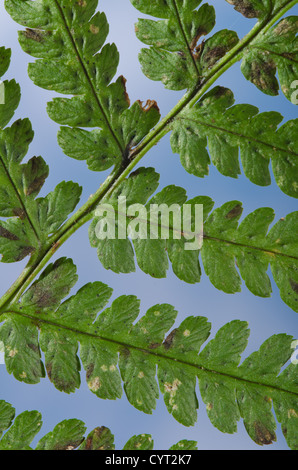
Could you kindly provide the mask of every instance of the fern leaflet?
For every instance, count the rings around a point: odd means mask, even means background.
[[[237,178],[241,171],[238,158],[239,148],[241,153],[241,161],[245,175],[255,184],[265,187],[271,183],[269,164],[271,159],[272,170],[277,183],[281,190],[288,195],[297,198],[298,194],[298,163],[297,119],[286,122],[278,129],[279,123],[283,120],[283,116],[276,112],[269,112],[259,113],[256,107],[246,104],[233,106],[234,100],[233,93],[228,89],[221,87],[216,87],[209,92],[193,107],[184,111],[177,116],[172,125],[171,143],[173,151],[180,154],[182,166],[190,173],[202,177],[208,174],[210,161],[207,149],[207,141],[212,162],[223,175]]]
[[[40,431],[42,424],[42,415],[37,411],[26,411],[15,417],[15,409],[8,403],[0,399],[0,439],[4,431],[4,435],[0,441],[0,450],[69,450],[115,450],[114,436],[106,426],[97,427],[85,437],[86,428],[83,422],[77,419],[72,419],[64,420],[56,425],[54,429],[39,440],[35,448],[30,447],[33,439]],[[154,442],[150,434],[142,434],[131,437],[124,446],[122,450],[152,450],[154,446]],[[170,448],[170,450],[197,450],[196,441],[181,440]]]
[[[70,147],[69,155],[74,158],[87,160],[88,167],[95,172],[105,170],[114,165],[118,167],[126,164],[131,149],[139,143],[159,120],[159,111],[155,102],[148,100],[145,106],[138,100],[130,109],[130,102],[126,90],[124,77],[120,76],[114,83],[110,84],[116,72],[120,56],[115,45],[104,44],[109,30],[108,22],[104,13],[96,12],[97,0],[87,0],[83,2],[65,2],[61,0],[45,0],[36,2],[19,0],[7,0],[6,7],[13,19],[29,28],[20,33],[20,43],[24,50],[39,59],[29,67],[29,75],[35,84],[43,88],[65,94],[76,95],[72,98],[55,98],[48,106],[48,114],[54,121],[75,128],[62,127],[58,139],[63,149]],[[101,128],[90,132],[82,128]]]
[[[59,390],[70,393],[80,386],[80,364],[77,354],[80,342],[80,355],[90,390],[101,398],[116,399],[122,396],[122,380],[127,398],[134,407],[146,413],[152,413],[159,395],[158,385],[156,381],[156,367],[159,386],[168,410],[174,418],[186,426],[192,426],[196,423],[198,403],[195,388],[198,377],[202,399],[206,405],[211,422],[222,432],[234,433],[237,428],[237,421],[242,417],[248,433],[257,444],[268,444],[275,440],[275,422],[271,408],[273,404],[289,446],[296,449],[298,445],[294,422],[297,418],[297,369],[292,363],[279,374],[281,369],[288,361],[293,351],[293,337],[283,334],[272,336],[254,353],[238,366],[249,335],[246,322],[235,320],[223,326],[199,354],[200,349],[210,334],[210,324],[205,317],[189,317],[167,335],[167,331],[174,323],[177,313],[170,304],[154,305],[134,324],[139,315],[139,300],[134,296],[120,296],[97,317],[98,311],[104,308],[112,293],[111,289],[99,282],[85,285],[77,293],[58,306],[76,280],[75,268],[71,260],[63,258],[49,266],[23,296],[3,317],[4,322],[0,329],[0,338],[4,344],[7,370],[19,380],[29,384],[37,383],[44,374],[40,349],[45,353],[45,365],[49,378]]]
[[[154,204],[167,204],[167,206],[178,205],[183,213],[183,204],[191,204],[194,218],[195,204],[203,204],[204,216],[204,242],[201,250],[186,250],[185,245],[188,241],[182,233],[179,239],[174,239],[173,224],[168,217],[169,239],[162,239],[160,218],[158,239],[151,239],[149,221],[147,238],[128,239],[110,238],[99,239],[98,226],[107,216],[95,216],[89,228],[90,245],[97,248],[99,259],[106,269],[110,269],[117,273],[122,272],[126,273],[135,271],[135,255],[139,266],[146,273],[157,278],[166,277],[170,260],[174,272],[179,279],[192,284],[199,282],[201,277],[201,270],[198,258],[201,252],[202,260],[206,273],[215,287],[227,293],[234,293],[241,290],[241,279],[237,270],[236,264],[247,286],[254,295],[269,297],[271,293],[271,284],[267,272],[269,264],[283,300],[294,310],[298,312],[297,288],[298,284],[297,237],[293,235],[298,233],[298,213],[294,212],[281,220],[268,232],[268,228],[274,219],[274,211],[269,208],[260,208],[250,214],[237,226],[243,210],[240,201],[230,201],[210,214],[214,203],[210,197],[199,196],[187,201],[185,189],[170,185],[149,199],[158,187],[159,175],[151,168],[140,168],[120,184],[109,199],[102,201],[112,205],[117,212],[119,198],[125,197],[128,205],[136,203],[145,204],[148,212],[147,221],[151,220],[150,208]],[[127,226],[133,220],[140,221],[139,215],[126,219]]]
[[[41,248],[48,244],[48,237],[60,227],[79,202],[82,189],[77,183],[62,181],[50,194],[42,198],[36,198],[42,187],[49,172],[48,166],[42,157],[32,157],[26,164],[21,163],[33,138],[33,133],[30,121],[26,119],[19,119],[10,127],[0,128],[0,216],[9,220],[0,220],[0,251],[3,256],[1,262],[12,262],[21,260],[30,254],[38,255]],[[0,108],[0,123],[5,126],[14,113],[20,95],[18,85],[13,81],[5,84],[6,101]],[[4,66],[3,73],[8,66],[10,55],[7,50],[1,49],[0,54]]]

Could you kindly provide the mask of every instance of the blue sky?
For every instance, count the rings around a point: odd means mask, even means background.
[[[142,314],[151,306],[158,303],[171,303],[178,311],[177,325],[185,317],[191,315],[204,315],[212,322],[212,335],[224,324],[234,319],[248,320],[251,331],[251,337],[244,356],[258,348],[265,339],[274,334],[284,332],[297,337],[298,333],[296,314],[282,302],[274,282],[272,297],[268,299],[254,297],[243,284],[241,294],[229,295],[215,289],[204,274],[200,283],[195,285],[188,285],[178,280],[170,271],[166,279],[156,281],[139,270],[129,275],[117,275],[103,269],[96,256],[96,251],[89,246],[86,225],[76,233],[62,248],[55,257],[67,256],[73,259],[78,268],[79,280],[75,290],[87,282],[99,280],[108,284],[114,289],[113,299],[122,294],[135,294],[141,299]],[[37,409],[42,412],[44,424],[42,434],[51,429],[62,419],[75,417],[83,420],[89,429],[103,425],[110,427],[116,438],[116,444],[119,449],[133,434],[151,433],[156,443],[156,448],[165,449],[182,438],[197,440],[199,449],[267,449],[256,446],[247,435],[242,422],[238,426],[238,434],[230,435],[222,434],[210,424],[201,398],[197,425],[187,429],[175,421],[168,413],[162,399],[158,401],[157,409],[150,415],[141,414],[129,404],[125,396],[116,402],[100,400],[88,390],[82,372],[82,386],[76,393],[69,396],[57,391],[45,378],[39,385],[31,386],[20,383],[6,373],[5,367],[0,365],[1,399],[5,399],[16,407],[18,413],[26,409]],[[27,64],[33,60],[22,51],[17,41],[17,30],[21,28],[11,20],[0,2],[0,44],[13,48],[12,63],[7,77],[16,79],[22,87],[22,100],[15,117],[30,117],[36,137],[30,148],[28,157],[41,154],[50,166],[50,175],[42,191],[43,196],[62,180],[78,181],[84,187],[82,203],[99,187],[106,174],[90,172],[84,163],[70,159],[63,154],[57,143],[56,136],[59,126],[50,120],[46,112],[46,103],[57,94],[44,91],[34,86],[26,74]],[[244,216],[259,207],[274,207],[277,219],[297,209],[297,201],[283,194],[273,180],[271,186],[264,188],[255,186],[242,175],[236,180],[224,177],[211,165],[209,177],[201,179],[186,173],[181,167],[178,155],[173,155],[167,135],[142,161],[141,166],[153,166],[161,175],[160,188],[172,183],[184,187],[190,197],[205,195],[212,197],[217,207],[230,200],[243,201]],[[150,81],[142,74],[138,60],[138,53],[142,46],[134,35],[134,24],[142,15],[132,7],[129,0],[100,0],[99,9],[106,12],[110,25],[109,42],[115,42],[120,52],[120,62],[118,72],[127,78],[127,88],[132,102],[137,99],[156,99],[163,116],[174,106],[183,93],[165,90],[162,84]],[[281,95],[273,98],[264,95],[242,77],[238,63],[216,82],[231,89],[235,93],[236,103],[249,103],[259,107],[261,111],[277,110],[288,120],[297,117],[297,109]],[[244,18],[223,0],[209,0],[209,4],[215,5],[217,15],[217,25],[213,32],[225,28],[236,30],[240,38],[250,30],[255,21]],[[4,293],[25,266],[25,262],[12,265],[0,265],[0,294]],[[278,441],[268,449],[284,449],[288,447],[278,425]],[[290,14],[298,14],[297,5]]]

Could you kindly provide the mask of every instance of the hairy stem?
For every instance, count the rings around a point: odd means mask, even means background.
[[[243,51],[257,36],[263,34],[290,9],[298,3],[298,0],[291,0],[279,10],[273,16],[269,16],[256,24],[248,34],[216,64],[202,82],[198,82],[197,86],[186,94],[168,114],[143,140],[130,154],[128,162],[116,168],[101,186],[75,214],[69,218],[67,222],[50,238],[46,246],[43,247],[37,255],[33,256],[19,277],[11,287],[4,295],[0,301],[0,315],[6,310],[12,302],[18,300],[22,294],[29,286],[55,253],[70,237],[75,232],[92,218],[92,212],[103,199],[108,197],[129,174],[133,169],[148,152],[156,144],[170,131],[172,122],[179,114],[183,110],[187,107],[193,106],[209,89],[225,71],[242,58]]]

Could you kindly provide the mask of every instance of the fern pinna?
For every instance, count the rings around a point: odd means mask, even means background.
[[[21,49],[37,59],[29,64],[28,76],[39,87],[62,94],[48,103],[47,111],[51,119],[60,125],[57,142],[68,157],[84,161],[92,172],[113,170],[96,192],[74,213],[82,194],[82,186],[71,181],[62,181],[47,195],[39,196],[50,170],[43,158],[35,156],[24,161],[33,138],[33,131],[29,119],[19,119],[9,125],[21,98],[19,85],[13,80],[4,80],[5,100],[0,106],[0,250],[4,264],[29,259],[25,268],[0,301],[0,340],[3,344],[7,371],[25,384],[36,384],[46,375],[58,390],[69,393],[80,387],[82,365],[88,387],[97,397],[113,400],[121,397],[124,389],[128,401],[138,410],[151,415],[161,392],[167,409],[174,419],[186,427],[196,424],[200,395],[212,424],[223,433],[236,433],[238,420],[242,419],[248,435],[260,446],[275,441],[278,421],[289,448],[298,449],[297,366],[293,356],[296,345],[294,336],[283,333],[273,335],[239,364],[248,342],[249,329],[246,321],[234,319],[223,325],[206,345],[212,327],[205,316],[188,316],[176,325],[177,310],[168,303],[156,304],[140,317],[139,299],[134,295],[122,295],[109,304],[113,289],[98,281],[85,284],[74,295],[71,291],[78,280],[74,263],[68,256],[49,262],[57,251],[80,227],[89,222],[89,239],[103,267],[117,274],[133,273],[138,269],[156,279],[165,278],[170,269],[180,282],[198,284],[205,274],[218,290],[232,294],[240,292],[242,281],[252,294],[266,299],[277,285],[282,300],[293,311],[298,312],[298,211],[293,211],[276,221],[273,208],[260,207],[242,217],[242,204],[239,200],[221,201],[216,208],[211,197],[196,194],[189,199],[185,189],[175,184],[159,187],[159,174],[151,167],[137,166],[143,157],[169,132],[172,152],[179,155],[182,166],[188,174],[202,178],[209,174],[211,163],[224,177],[237,178],[242,172],[249,181],[259,186],[275,185],[288,197],[298,198],[297,119],[285,120],[279,112],[261,111],[251,104],[236,104],[232,90],[215,82],[235,63],[240,62],[243,76],[265,94],[275,96],[281,91],[284,98],[297,105],[295,84],[298,78],[297,16],[285,16],[298,0],[241,0],[229,1],[244,17],[257,19],[253,28],[242,40],[230,29],[216,30],[215,7],[199,0],[130,0],[143,16],[136,25],[136,37],[147,46],[141,49],[139,60],[146,78],[161,82],[169,90],[185,90],[185,94],[163,119],[157,103],[151,100],[130,102],[124,76],[116,76],[120,56],[115,45],[106,43],[109,31],[106,15],[98,10],[97,0],[5,0],[5,8],[13,19],[25,27],[19,34]],[[188,240],[183,230],[176,238],[171,220],[168,240],[161,236],[162,221],[158,219],[158,238],[133,239],[129,236],[99,239],[97,229],[103,218],[98,212],[107,204],[115,208],[122,197],[131,205],[140,204],[148,214],[152,204],[177,205],[182,214],[187,207],[203,206],[203,245],[191,251],[184,248]],[[114,449],[113,435],[106,427],[97,428],[84,439],[85,425],[79,420],[65,420],[38,442],[36,449]],[[9,429],[15,411],[3,399],[0,403],[0,431],[5,431],[0,449],[28,449],[40,425],[39,412],[23,412]],[[153,449],[152,437],[146,434],[130,438],[124,449]],[[11,53],[9,49],[0,47],[0,76],[7,74]],[[196,449],[196,442],[183,440],[170,449]],[[126,216],[125,227],[133,218]],[[29,429],[25,437],[22,427]]]
[[[35,436],[40,432],[42,421],[42,415],[37,411],[26,411],[15,417],[15,409],[10,404],[1,399],[0,404],[0,439],[4,431],[7,431],[0,441],[0,450],[89,450],[104,450],[106,451],[115,449],[114,436],[109,429],[104,426],[98,427],[93,430],[85,437],[86,427],[83,421],[76,419],[72,419],[64,420],[55,426],[55,428],[40,439],[34,449],[30,445]],[[150,434],[142,434],[131,437],[126,443],[122,450],[152,450],[154,447],[154,442]],[[195,441],[182,440],[170,447],[170,450],[197,450]]]

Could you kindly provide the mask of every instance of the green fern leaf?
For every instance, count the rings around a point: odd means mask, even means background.
[[[9,220],[0,220],[0,252],[2,256],[1,262],[12,262],[19,261],[29,255],[36,254],[42,248],[48,244],[48,237],[61,226],[79,202],[82,189],[77,183],[69,182],[62,182],[49,194],[43,198],[37,198],[49,173],[49,169],[43,158],[34,156],[26,163],[21,163],[27,153],[34,134],[29,119],[18,120],[9,127],[2,129],[12,117],[19,102],[20,96],[20,87],[13,82],[4,82],[5,96],[5,103],[0,105],[0,216]],[[5,72],[9,66],[10,60],[10,51],[0,47],[0,55],[1,73]]]
[[[197,449],[196,444],[198,444],[194,441],[181,440],[176,444],[174,446],[170,447],[170,450],[195,450]]]
[[[41,247],[47,244],[49,235],[59,228],[79,202],[82,189],[77,183],[69,182],[61,182],[52,192],[43,198],[36,198],[42,187],[49,172],[48,166],[41,157],[33,157],[26,163],[21,163],[33,138],[33,132],[29,119],[18,120],[11,126],[0,130],[0,216],[9,219],[0,221],[0,251],[2,255],[2,262],[13,262],[21,260],[30,254],[37,253]],[[0,105],[0,116],[2,106],[6,107],[5,116],[12,115],[15,107],[10,103]]]
[[[35,449],[36,450],[72,450],[77,448],[81,444],[84,439],[84,435],[86,428],[83,422],[79,420],[75,419],[68,419],[70,420],[65,420],[55,426],[55,428],[41,439],[39,441]]]
[[[121,381],[128,399],[133,406],[146,413],[152,413],[161,390],[168,410],[176,420],[187,426],[195,425],[197,417],[198,401],[195,389],[198,377],[202,397],[211,421],[220,431],[232,433],[236,431],[238,421],[242,417],[250,438],[260,445],[268,444],[275,440],[276,425],[272,412],[272,401],[289,445],[297,449],[297,370],[292,363],[279,375],[280,370],[290,359],[293,349],[293,337],[285,334],[275,335],[268,339],[259,350],[251,355],[239,366],[241,355],[246,346],[249,333],[246,322],[235,320],[223,326],[199,354],[200,349],[210,335],[210,324],[205,317],[189,317],[167,335],[167,331],[174,324],[177,313],[173,307],[167,304],[153,306],[139,319],[139,300],[133,296],[122,296],[117,299],[97,317],[98,311],[105,307],[112,291],[101,283],[88,284],[58,307],[55,296],[56,288],[60,289],[61,282],[60,275],[52,264],[31,288],[31,295],[26,297],[26,292],[19,303],[15,303],[3,317],[4,322],[0,329],[0,337],[5,347],[5,358],[8,369],[18,380],[26,382],[32,377],[32,358],[22,360],[29,350],[40,360],[39,345],[30,343],[26,332],[31,331],[30,342],[34,334],[32,330],[40,331],[40,346],[45,354],[45,361],[49,377],[58,389],[69,393],[79,386],[80,362],[78,356],[78,346],[80,342],[80,355],[90,390],[100,398],[116,399],[122,395]],[[68,259],[61,259],[58,264],[63,267],[63,278],[68,265],[69,275],[73,276],[73,265]],[[41,310],[42,291],[45,291],[47,313]],[[49,288],[53,293],[52,311],[49,308]],[[156,367],[159,387],[156,381]],[[32,295],[34,290],[38,296]],[[14,341],[12,350],[12,336]]]
[[[11,50],[6,48],[2,46],[1,48],[0,46],[0,77],[1,77],[6,73],[8,69],[10,64],[11,54]]]
[[[30,450],[30,445],[32,441],[35,436],[39,431],[42,423],[41,418],[41,414],[36,411],[25,411],[16,417],[13,424],[4,435],[0,441],[0,450]],[[0,403],[0,414],[2,414],[2,410],[7,407],[7,403],[1,400]]]
[[[99,220],[95,217],[89,229],[89,237],[91,246],[98,248],[98,257],[106,269],[112,269],[115,273],[124,272],[126,273],[135,271],[134,254],[130,241],[119,237],[118,226],[116,226],[115,239],[112,240],[108,238],[103,240],[99,240],[96,234],[96,226]],[[126,198],[126,203],[131,204],[138,203],[145,204],[150,196],[154,193],[158,186],[159,175],[151,168],[147,169],[141,168],[130,174],[129,178],[116,189],[109,200],[109,204],[117,205],[120,197]]]
[[[86,428],[83,422],[77,419],[69,419],[61,422],[50,432],[40,439],[34,450],[40,451],[45,450],[79,450],[115,450],[114,436],[109,429],[103,426],[95,428],[86,438],[84,436]],[[40,430],[42,425],[41,414],[36,411],[26,411],[17,416],[12,424],[15,414],[15,409],[8,403],[0,399],[0,428],[2,432],[6,431],[5,435],[0,441],[0,450],[33,450],[30,446],[34,437]],[[154,445],[151,435],[146,434],[131,437],[122,450],[152,450]],[[197,450],[195,441],[182,440],[170,448],[173,450]]]
[[[269,165],[271,161],[274,176],[278,185],[283,192],[292,197],[298,197],[297,130],[298,120],[291,120],[278,129],[277,127],[283,118],[278,112],[272,112],[258,113],[258,108],[246,104],[233,106],[234,100],[233,94],[228,88],[216,87],[209,92],[193,107],[182,112],[175,120],[172,126],[171,144],[174,153],[180,153],[181,163],[188,172],[200,177],[207,175],[209,171],[210,158],[206,149],[208,140],[208,147],[212,162],[223,175],[237,178],[241,171],[238,158],[239,147],[244,174],[255,184],[265,186],[271,183]]]
[[[269,95],[277,95],[280,87],[286,98],[294,103],[291,99],[293,92],[291,85],[297,79],[298,73],[298,41],[297,37],[298,27],[298,16],[291,16],[283,19],[276,25],[263,35],[255,39],[245,51],[242,59],[241,69],[245,77],[258,87],[261,91]],[[279,82],[276,77],[276,71],[278,71]]]
[[[114,436],[108,428],[103,426],[101,427],[95,428],[92,432],[88,434],[87,438],[80,446],[79,450],[115,450],[114,440]]]
[[[5,345],[6,365],[8,373],[13,373],[15,378],[29,384],[39,383],[40,379],[45,376],[44,366],[41,360],[41,355],[39,349],[39,345],[38,332],[35,326],[22,319],[18,320],[12,318],[7,320],[1,328],[1,336]],[[18,353],[22,350],[21,354]]]
[[[0,403],[0,439],[2,436],[3,432],[7,430],[10,426],[11,425],[15,415],[15,411],[11,404],[7,403],[3,400],[1,400]]]
[[[209,34],[215,24],[215,12],[212,6],[205,4],[196,10],[201,1],[191,1],[171,0],[152,2],[148,3],[144,0],[131,0],[132,4],[143,13],[165,19],[160,21],[155,21],[141,18],[136,25],[136,35],[143,43],[152,46],[148,49],[142,49],[139,58],[144,74],[152,80],[161,80],[166,88],[175,90],[192,89],[206,74],[210,68],[232,48],[238,43],[237,33],[223,29],[205,42],[198,44],[202,36]]]
[[[0,101],[0,128],[5,127],[12,118],[20,100],[20,88],[18,84],[13,80],[10,81],[6,80],[3,82],[1,82]],[[4,47],[0,47],[0,78],[6,73],[9,67],[10,63],[11,54],[11,50]]]
[[[271,284],[267,271],[270,263],[273,276],[280,290],[281,299],[294,310],[298,312],[297,288],[298,280],[297,241],[293,235],[298,233],[298,213],[294,212],[281,220],[268,232],[268,228],[274,219],[274,211],[269,208],[260,208],[250,214],[239,224],[239,220],[243,210],[241,202],[237,201],[228,202],[210,214],[214,203],[209,197],[201,196],[188,200],[184,189],[176,186],[168,186],[148,200],[158,185],[158,174],[151,168],[140,168],[121,183],[107,202],[118,212],[118,200],[125,196],[127,200],[127,206],[138,202],[145,205],[146,216],[145,223],[145,230],[147,237],[130,240],[127,236],[127,230],[124,234],[124,239],[118,239],[119,231],[115,231],[116,239],[107,237],[101,240],[98,230],[106,216],[95,215],[89,229],[90,245],[97,248],[98,256],[104,267],[118,273],[135,271],[135,255],[139,267],[146,273],[157,278],[166,277],[170,260],[175,276],[188,283],[200,282],[201,272],[199,261],[200,252],[205,271],[214,286],[228,294],[241,291],[241,276],[250,291],[255,295],[266,297],[271,296]],[[169,207],[176,204],[183,211],[183,204],[190,204],[193,212],[197,203],[203,205],[204,215],[204,241],[201,249],[185,250],[185,243],[189,242],[181,232],[179,240],[174,238],[173,226],[169,216],[167,223],[169,230],[169,239],[164,239],[161,232],[162,220],[158,220],[158,239],[150,238],[151,207],[154,203],[160,206],[161,202]],[[125,212],[117,218],[115,217],[117,227],[124,216],[125,231],[133,219],[138,220],[138,216],[128,217]]]
[[[147,434],[137,436],[133,436],[125,445],[123,449],[124,450],[153,450],[154,443],[153,442],[151,436]]]
[[[125,87],[125,79],[121,76],[114,83],[110,84],[117,70],[119,55],[115,45],[104,44],[109,30],[108,22],[104,13],[96,12],[97,1],[93,0],[65,3],[60,0],[55,2],[46,1],[36,2],[17,0],[6,0],[6,8],[14,20],[28,28],[19,35],[21,47],[28,53],[40,59],[29,65],[29,75],[35,84],[43,88],[65,94],[76,95],[72,98],[55,98],[48,106],[48,113],[53,120],[68,127],[61,127],[58,136],[58,141],[64,152],[71,157],[81,160],[85,160],[92,171],[102,171],[126,161],[131,149],[141,141],[159,120],[160,116],[156,102],[148,100],[144,106],[139,100],[131,106]],[[88,128],[92,127],[101,128],[90,132],[79,127]]]

